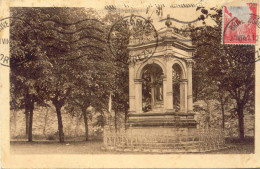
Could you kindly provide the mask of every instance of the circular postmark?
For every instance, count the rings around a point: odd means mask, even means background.
[[[155,28],[150,19],[145,19],[145,17],[134,15],[124,17],[113,24],[109,32],[108,37],[108,42],[109,48],[114,57],[125,63],[128,63],[132,61],[140,60],[144,60],[149,58],[153,56],[157,48],[158,44],[158,34]],[[128,57],[128,50],[130,46],[133,50],[130,51]],[[148,44],[153,44],[151,45],[145,46]]]
[[[25,20],[21,18],[17,17],[7,17],[0,20],[1,41],[0,42],[1,47],[0,56],[0,65],[10,67],[15,67],[25,63],[31,60],[31,57],[26,53],[18,49],[22,49],[20,47],[24,48],[32,42],[37,40],[36,31],[33,29],[31,24],[30,24]],[[30,47],[33,48],[33,46]]]
[[[252,16],[250,21],[249,19],[249,23],[254,24],[256,24],[257,27],[260,28],[260,16],[259,15],[251,14],[250,15]]]

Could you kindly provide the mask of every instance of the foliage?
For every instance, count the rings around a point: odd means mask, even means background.
[[[191,33],[192,38],[196,47],[195,57],[196,61],[194,68],[195,98],[202,98],[209,99],[216,98],[224,104],[226,102],[231,99],[235,100],[236,104],[235,109],[239,119],[240,137],[242,140],[244,137],[244,126],[243,121],[244,111],[246,107],[250,106],[254,101],[254,46],[240,45],[241,46],[222,44],[221,41],[221,29],[222,13],[220,9],[212,8],[206,15],[212,18],[216,24],[213,26],[208,26],[205,22],[205,27],[197,31]],[[202,66],[205,69],[201,69]]]
[[[110,81],[110,85],[111,85],[110,91],[112,92],[112,109],[115,110],[116,117],[118,117],[118,113],[124,113],[126,114],[128,110],[128,92],[129,88],[128,84],[129,80],[128,73],[128,65],[129,57],[128,53],[127,46],[129,39],[129,31],[119,24],[116,31],[117,35],[122,41],[119,42],[115,40],[111,42],[110,46],[112,46],[112,51],[110,56],[112,56],[110,58],[113,63],[113,70],[111,70],[111,73],[112,81]],[[102,20],[105,24],[108,31],[107,30],[107,35],[109,35],[111,30],[110,28],[124,17],[117,13],[108,13]]]
[[[103,19],[104,23],[100,22],[100,18],[93,9],[76,8],[12,8],[13,16],[23,18],[30,27],[18,32],[14,31],[14,37],[19,37],[20,39],[14,41],[12,48],[13,63],[20,66],[13,67],[11,71],[12,97],[11,108],[25,108],[26,93],[32,95],[39,100],[39,106],[47,105],[51,102],[55,106],[58,119],[59,137],[62,143],[64,139],[61,108],[66,105],[66,109],[72,113],[79,110],[84,117],[86,126],[88,119],[91,119],[91,111],[86,111],[89,106],[94,107],[96,111],[101,112],[101,116],[98,125],[102,124],[102,112],[107,110],[107,104],[109,93],[113,91],[113,107],[118,111],[126,112],[128,104],[128,66],[123,63],[116,62],[116,60],[121,59],[126,56],[117,55],[116,57],[112,56],[106,41],[108,32],[115,17],[106,17]],[[33,36],[31,36],[31,28],[33,28]]]

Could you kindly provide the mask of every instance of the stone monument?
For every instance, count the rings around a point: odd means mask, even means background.
[[[175,32],[171,26],[172,22],[168,19],[165,23],[167,27],[159,31],[158,32],[158,41],[148,40],[141,42],[130,38],[130,41],[128,47],[130,57],[136,57],[137,54],[140,59],[136,59],[129,64],[129,109],[127,123],[127,130],[133,132],[145,131],[154,132],[170,132],[177,129],[184,131],[188,131],[196,128],[197,123],[194,118],[192,91],[192,67],[194,62],[192,58],[194,47],[190,39]],[[141,54],[145,55],[145,51],[153,51],[155,47],[156,51],[148,56],[140,56]]]
[[[172,26],[169,15],[165,23],[167,27],[156,32],[157,37],[152,36],[137,38],[139,37],[130,37],[130,41],[128,47],[130,57],[129,72],[129,111],[127,117],[126,128],[121,131],[109,130],[104,130],[104,149],[108,150],[125,151],[156,152],[164,153],[177,152],[204,152],[226,148],[225,143],[224,131],[221,129],[198,129],[193,110],[192,83],[192,67],[194,63],[193,58],[194,47],[190,39],[175,32]]]

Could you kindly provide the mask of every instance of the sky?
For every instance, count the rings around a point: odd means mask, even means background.
[[[166,16],[170,13],[170,17],[181,21],[187,22],[195,20],[202,14],[200,11],[196,11],[196,7],[183,8],[171,7],[171,5],[182,5],[184,1],[170,0],[172,1],[167,0],[162,3],[159,0],[158,2],[153,0],[153,2],[140,0],[139,4],[130,2],[131,1],[123,1],[125,2],[120,1],[114,2],[115,5],[117,9],[117,13],[118,11],[124,16],[128,16],[132,14],[139,15],[145,18],[149,17],[148,16],[152,18],[153,22],[153,24],[157,30],[161,29],[161,28],[165,27],[165,21],[161,22],[159,21],[168,17]],[[199,4],[203,6],[205,6],[206,9],[210,9],[212,7],[216,7],[220,8],[221,7],[220,2],[222,1],[204,0],[196,0],[192,1],[190,0],[186,0],[184,4]],[[156,6],[162,6],[163,4],[163,15],[159,17],[156,13]],[[184,24],[172,21],[172,26],[174,27],[181,28],[187,24]],[[99,14],[100,12],[101,16],[106,14],[108,10],[100,9],[99,10]],[[206,23],[210,25],[215,24],[209,19],[206,20]],[[202,26],[202,22],[198,22],[193,25],[197,26]],[[146,12],[147,7],[150,7],[148,13]],[[136,12],[131,12],[131,10],[133,10]],[[112,3],[110,4],[113,4],[113,0]],[[109,5],[109,3],[106,4]]]

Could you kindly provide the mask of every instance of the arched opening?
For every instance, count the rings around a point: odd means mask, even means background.
[[[144,67],[143,70],[142,77],[143,81],[142,86],[142,110],[145,112],[160,110],[163,108],[163,71],[161,67],[157,64],[153,63],[154,64],[149,64]]]
[[[181,92],[180,81],[182,78],[182,70],[179,64],[178,65],[177,63],[172,66],[172,80],[173,96],[173,109],[176,111],[180,111],[180,102]]]

